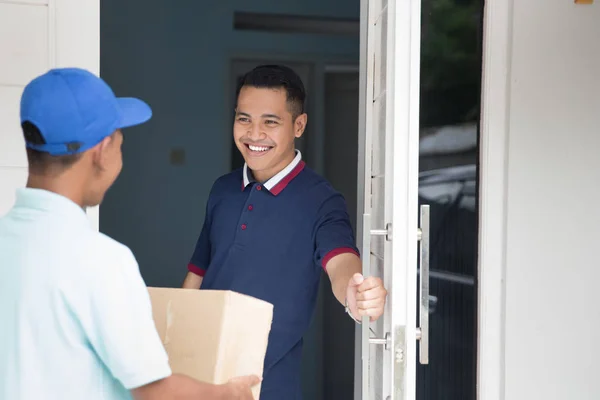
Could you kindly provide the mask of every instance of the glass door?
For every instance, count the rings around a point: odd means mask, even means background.
[[[478,145],[482,58],[482,22],[483,2],[479,0],[422,0],[420,98],[419,205],[428,204],[430,209],[429,242],[429,365],[417,364],[417,378],[416,399],[421,400],[472,400],[476,399],[477,323],[478,173]]]

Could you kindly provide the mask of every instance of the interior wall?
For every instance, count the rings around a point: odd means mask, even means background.
[[[600,80],[597,75],[600,70],[600,4],[578,6],[572,1],[514,0],[501,7],[499,3],[491,5],[487,17],[487,81],[484,87],[484,107],[483,136],[487,152],[482,157],[483,185],[482,229],[484,253],[481,266],[484,283],[481,294],[483,338],[480,363],[480,383],[485,386],[479,397],[485,400],[566,399],[590,400],[600,398],[600,387],[598,383],[600,344],[597,338],[600,324],[597,299],[594,295],[600,278],[597,248],[600,237],[600,214],[594,201],[600,196]],[[498,240],[486,246],[486,237]],[[493,298],[502,299],[498,306]],[[504,215],[501,221],[494,215]],[[499,317],[492,315],[498,309]]]
[[[124,171],[102,205],[101,230],[130,246],[138,258],[148,285],[176,286],[181,283],[204,217],[205,203],[212,184],[217,177],[229,171],[232,111],[229,102],[229,92],[235,88],[229,80],[229,61],[234,56],[248,54],[265,54],[272,57],[283,56],[304,58],[307,53],[317,60],[327,60],[334,56],[358,58],[358,39],[343,37],[323,37],[318,35],[280,34],[234,31],[232,18],[235,10],[246,11],[334,16],[358,19],[358,0],[340,7],[340,1],[254,1],[200,2],[188,0],[179,1],[176,8],[170,2],[132,0],[128,1],[104,0],[101,4],[101,74],[119,95],[135,95],[147,100],[153,108],[154,116],[147,125],[127,131],[124,144]],[[184,165],[171,165],[169,161],[170,149],[185,149]]]
[[[315,113],[309,117],[311,152],[310,166],[323,174],[324,99],[324,65],[342,61],[357,62],[359,54],[358,38],[309,34],[281,34],[233,30],[233,11],[239,11],[322,16],[355,19],[359,18],[359,0],[307,0],[302,2],[266,0],[203,1],[181,0],[175,5],[165,1],[103,0],[101,4],[101,76],[122,96],[140,96],[152,106],[155,115],[148,124],[125,131],[123,172],[100,208],[100,230],[130,247],[137,258],[144,278],[149,286],[180,287],[203,221],[206,201],[212,184],[217,177],[228,172],[230,167],[231,120],[230,95],[235,86],[230,80],[230,63],[233,58],[272,59],[309,62],[315,66],[315,92],[308,94],[315,105]],[[323,399],[323,353],[327,352],[323,342],[323,307],[319,304],[311,331],[305,336],[304,393],[306,399],[317,400]],[[184,163],[170,164],[170,150],[184,150]],[[331,289],[325,281],[320,293]]]

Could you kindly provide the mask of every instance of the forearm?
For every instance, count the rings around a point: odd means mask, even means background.
[[[216,400],[227,399],[226,386],[222,385],[214,385],[198,381],[183,375],[176,374],[171,376],[171,382],[168,383],[172,387],[173,395],[173,400],[201,399]]]
[[[199,289],[202,283],[203,279],[203,277],[196,274],[192,272],[188,272],[185,278],[183,283],[182,288],[187,289]]]
[[[330,279],[333,293],[337,300],[343,305],[345,305],[346,295],[349,282],[353,275],[357,273],[362,273],[362,263],[359,257],[351,253],[347,253],[338,255],[330,260],[327,264],[326,269]]]
[[[186,400],[190,399],[199,400],[226,400],[228,395],[226,385],[214,385],[201,382],[183,375],[174,374],[169,377],[134,390],[132,392],[133,396],[135,400]]]

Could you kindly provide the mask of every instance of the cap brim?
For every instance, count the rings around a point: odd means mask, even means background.
[[[152,111],[149,105],[143,101],[135,98],[118,98],[117,100],[121,113],[121,120],[119,124],[118,129],[130,127],[147,122],[152,116]]]

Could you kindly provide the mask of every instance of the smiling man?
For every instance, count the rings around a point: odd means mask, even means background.
[[[246,74],[238,85],[234,127],[234,140],[245,161],[244,167],[220,178],[214,183],[207,203],[205,220],[183,284],[184,288],[231,290],[259,298],[274,304],[274,318],[265,363],[261,400],[301,400],[300,369],[303,337],[312,318],[322,269],[327,273],[335,296],[355,320],[368,315],[373,321],[382,315],[387,293],[379,278],[361,276],[362,267],[344,199],[327,181],[306,166],[299,151],[295,150],[295,139],[301,137],[307,124],[307,115],[304,111],[305,91],[301,80],[291,69],[281,66],[260,66]]]

